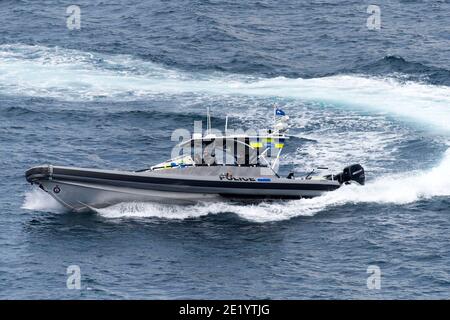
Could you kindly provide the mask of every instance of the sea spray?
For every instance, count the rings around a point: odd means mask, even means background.
[[[31,190],[25,193],[24,200],[22,207],[23,209],[41,211],[47,211],[57,213],[64,212],[68,210],[56,200],[47,193],[42,190],[37,188],[38,187],[33,187]]]

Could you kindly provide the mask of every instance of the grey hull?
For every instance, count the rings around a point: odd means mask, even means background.
[[[26,172],[26,178],[28,182],[38,185],[66,207],[75,211],[89,210],[91,207],[100,208],[123,202],[143,202],[178,203],[182,204],[203,201],[214,201],[227,199],[240,200],[295,199],[316,197],[328,191],[332,191],[340,187],[339,182],[324,180],[298,180],[282,178],[271,176],[249,177],[226,177],[222,175],[208,176],[198,176],[179,174],[174,170],[174,174],[152,172],[133,172],[63,167],[46,165],[32,168]]]

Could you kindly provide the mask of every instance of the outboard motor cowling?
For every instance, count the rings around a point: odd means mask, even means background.
[[[326,179],[333,180],[337,180],[340,184],[349,183],[350,181],[354,181],[360,184],[360,185],[364,185],[365,183],[365,175],[364,168],[359,164],[354,164],[344,168],[343,172],[340,173],[335,175],[331,175],[325,176]]]
[[[360,184],[360,185],[364,185],[365,183],[365,175],[364,168],[359,164],[354,164],[344,168],[343,172],[341,174],[341,181],[338,181],[342,184],[347,182],[354,181]]]

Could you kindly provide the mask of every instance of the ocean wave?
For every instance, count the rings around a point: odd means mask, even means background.
[[[348,73],[364,73],[369,75],[384,76],[389,75],[395,78],[399,81],[409,81],[424,82],[435,85],[450,85],[450,70],[442,68],[426,65],[419,62],[409,61],[400,56],[390,55],[374,62],[355,67],[352,69],[348,70]],[[345,69],[343,72],[347,72]]]

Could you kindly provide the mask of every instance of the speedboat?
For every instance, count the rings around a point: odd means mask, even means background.
[[[364,168],[358,164],[349,165],[337,174],[317,175],[314,170],[304,177],[295,177],[293,171],[283,178],[278,172],[280,157],[282,151],[290,137],[287,133],[289,117],[280,108],[274,108],[274,119],[273,128],[256,132],[228,130],[228,117],[226,118],[225,133],[215,132],[211,129],[211,120],[208,108],[206,132],[195,132],[177,145],[178,154],[171,159],[141,170],[133,171],[106,170],[50,165],[42,165],[33,167],[26,171],[26,180],[30,183],[38,186],[70,210],[78,212],[93,210],[124,202],[194,203],[204,201],[264,201],[282,199],[296,199],[316,197],[339,188],[344,184],[355,183],[363,185],[365,181]]]

